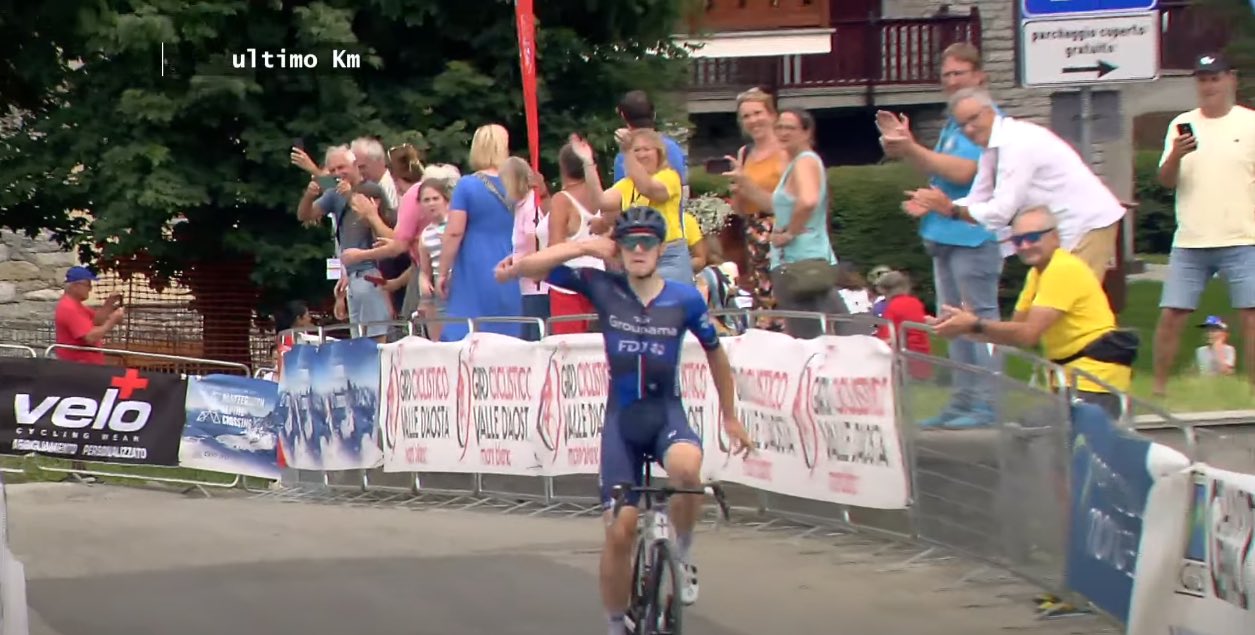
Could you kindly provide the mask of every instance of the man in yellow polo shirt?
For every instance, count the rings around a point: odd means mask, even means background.
[[[935,326],[940,335],[951,338],[963,335],[971,335],[989,342],[1029,349],[1040,344],[1046,357],[1070,370],[1078,370],[1092,375],[1105,385],[1080,377],[1077,383],[1079,398],[1104,408],[1115,420],[1120,416],[1120,401],[1106,386],[1126,392],[1131,384],[1131,365],[1136,354],[1137,338],[1117,330],[1115,317],[1100,283],[1090,267],[1078,257],[1061,248],[1054,215],[1046,207],[1035,207],[1020,212],[1012,224],[1012,241],[1021,260],[1031,267],[1010,322],[984,320],[963,308],[944,306]]]

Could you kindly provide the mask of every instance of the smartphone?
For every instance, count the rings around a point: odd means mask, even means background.
[[[305,150],[305,146],[303,138],[297,138],[293,139],[292,143],[292,147],[296,149]]]
[[[710,159],[705,162],[705,170],[708,174],[719,175],[731,171],[733,168],[733,163],[730,159],[726,158]]]
[[[325,192],[330,191],[335,189],[340,180],[339,176],[327,175],[323,176],[317,177],[316,181],[320,187]]]
[[[1187,123],[1182,123],[1177,125],[1177,131],[1179,135],[1184,136],[1188,135],[1192,136],[1193,132],[1191,124]]]
[[[364,275],[364,279],[380,287],[384,286],[386,284],[386,280],[382,277],[374,275]]]

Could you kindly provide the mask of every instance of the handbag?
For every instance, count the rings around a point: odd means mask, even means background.
[[[1136,361],[1140,344],[1140,337],[1136,331],[1125,329],[1117,329],[1107,332],[1084,347],[1078,352],[1064,358],[1050,360],[1056,364],[1063,366],[1082,358],[1086,358],[1101,362],[1131,367]]]
[[[837,268],[824,258],[810,258],[777,266],[778,276],[778,284],[787,296],[795,298],[806,298],[825,294],[835,288],[837,280]],[[781,256],[784,256],[784,248],[781,248]]]

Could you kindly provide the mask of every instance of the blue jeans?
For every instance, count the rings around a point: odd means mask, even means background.
[[[937,294],[938,312],[942,305],[959,306],[965,304],[982,319],[1000,320],[998,297],[999,282],[1004,262],[997,242],[989,241],[977,247],[954,246],[925,241],[925,249],[933,258],[935,283]],[[961,411],[977,404],[993,406],[993,381],[982,381],[982,377],[966,372],[954,372],[951,404]],[[993,372],[1000,370],[986,344],[956,339],[949,344],[949,357],[951,361],[986,368]]]
[[[692,267],[690,251],[686,242],[682,238],[666,244],[657,266],[658,273],[663,279],[694,285],[694,273]]]

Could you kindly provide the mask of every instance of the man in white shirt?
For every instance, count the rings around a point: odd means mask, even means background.
[[[929,210],[982,225],[1004,237],[1017,212],[1031,207],[1045,206],[1055,215],[1062,247],[1082,259],[1101,281],[1114,258],[1118,225],[1125,213],[1124,207],[1067,142],[1045,127],[999,114],[989,93],[981,88],[968,88],[956,92],[950,99],[950,110],[968,138],[984,148],[973,184],[968,196],[953,201],[936,187],[915,190],[903,207],[910,214],[923,217]]]
[[[353,141],[350,148],[357,159],[357,166],[365,180],[376,182],[382,187],[387,205],[392,210],[399,209],[400,198],[394,181],[388,169],[388,157],[383,145],[376,139],[369,137],[361,137]],[[395,222],[395,218],[391,218],[390,224]]]
[[[1228,282],[1231,304],[1240,314],[1246,364],[1251,382],[1255,386],[1255,283],[1255,111],[1236,104],[1237,76],[1227,61],[1216,55],[1204,55],[1196,61],[1195,76],[1199,107],[1174,118],[1168,127],[1158,178],[1163,186],[1175,189],[1177,227],[1160,305],[1161,314],[1154,341],[1154,392],[1162,396],[1178,350],[1181,331],[1210,279],[1218,274]]]

